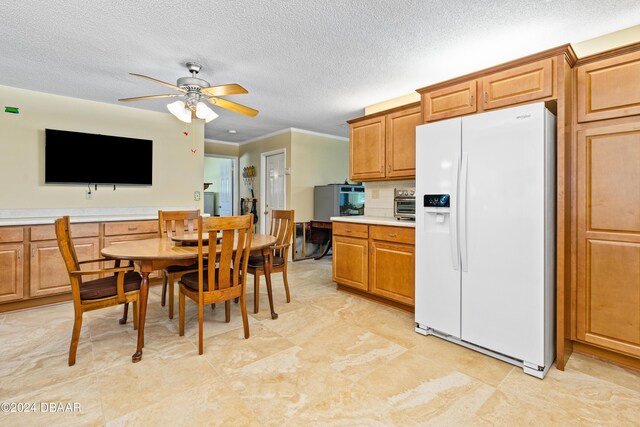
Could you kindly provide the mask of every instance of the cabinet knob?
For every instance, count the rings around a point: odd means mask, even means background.
[[[33,248],[32,247],[31,256],[35,258],[36,254],[36,250],[37,249]]]
[[[137,226],[132,226],[134,227],[129,226],[128,229],[128,231],[133,231],[137,230]]]
[[[346,229],[345,232],[352,232],[352,230],[350,229]]]
[[[473,95],[470,95],[469,100],[469,105],[473,105]]]
[[[488,99],[488,94],[486,90],[484,93],[484,102],[486,103]]]
[[[391,237],[395,237],[398,235],[395,233],[388,233],[388,236]]]
[[[21,249],[18,249],[17,254],[17,260],[21,260]]]

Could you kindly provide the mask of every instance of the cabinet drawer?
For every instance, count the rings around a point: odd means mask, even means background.
[[[359,238],[368,238],[368,230],[369,226],[365,224],[361,224],[342,222],[337,222],[333,221],[333,234],[338,235]]]
[[[485,110],[518,104],[548,97],[553,95],[553,58],[544,60],[496,73],[482,78],[483,102],[483,109]]]
[[[413,228],[389,226],[371,225],[369,230],[371,239],[410,244],[415,244],[415,231]]]
[[[582,122],[622,117],[640,114],[640,51],[584,65],[577,68],[577,77],[578,121]]]
[[[116,222],[106,223],[104,226],[104,236],[133,234],[152,233],[158,233],[158,224],[157,220],[147,220],[143,221],[138,221]]]
[[[4,243],[21,242],[23,241],[23,227],[0,227],[0,243]]]
[[[71,232],[72,238],[89,237],[95,237],[99,236],[99,223],[80,223],[78,224],[71,224]],[[57,240],[56,239],[55,229],[53,224],[33,226],[31,228],[31,241]]]

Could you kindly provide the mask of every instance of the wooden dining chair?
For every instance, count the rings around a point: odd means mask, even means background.
[[[271,257],[271,273],[282,271],[287,303],[290,303],[290,293],[288,283],[287,273],[288,255],[294,223],[294,210],[272,210],[271,215],[270,234],[277,238],[276,244],[273,248],[273,253]],[[261,255],[251,255],[249,258],[247,272],[254,275],[254,313],[259,313],[259,306],[260,276],[264,274],[264,257]]]
[[[170,238],[174,236],[182,236],[186,233],[195,233],[195,224],[200,214],[200,210],[186,211],[163,211],[158,211],[159,233],[160,237],[166,236]],[[174,313],[174,282],[183,274],[197,271],[197,263],[190,266],[169,266],[163,270],[163,284],[161,300],[161,306],[165,306],[166,302],[167,288],[169,293],[169,319],[173,319]]]
[[[230,300],[239,298],[240,302],[245,338],[249,338],[249,328],[246,307],[246,272],[252,237],[253,215],[235,216],[206,218],[198,217],[198,271],[183,275],[179,282],[180,287],[179,302],[179,335],[184,336],[185,308],[185,295],[198,304],[199,344],[199,354],[203,354],[203,327],[204,305],[225,301],[225,321],[230,322]],[[218,231],[223,237],[218,238],[220,250],[219,256],[207,256],[208,253],[216,253]],[[203,237],[208,240],[207,244],[203,245]],[[204,246],[208,246],[206,254],[203,250]]]
[[[76,359],[76,355],[82,324],[83,313],[89,311],[125,303],[133,302],[133,324],[135,330],[138,326],[138,311],[139,291],[142,277],[130,267],[121,267],[81,270],[80,265],[101,262],[114,262],[114,260],[104,259],[98,259],[79,261],[72,241],[69,216],[55,220],[55,229],[59,248],[69,275],[73,299],[75,316],[68,361],[69,366],[74,366]],[[82,277],[86,275],[99,275],[101,274],[109,274],[108,276],[96,279],[84,281]]]

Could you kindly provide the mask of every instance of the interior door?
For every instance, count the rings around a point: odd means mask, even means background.
[[[233,159],[224,159],[220,166],[220,176],[219,180],[220,184],[218,200],[218,208],[220,216],[232,216],[233,184]]]
[[[263,233],[268,233],[271,220],[271,212],[273,209],[280,210],[285,209],[285,155],[283,151],[278,153],[270,154],[265,155],[265,167],[263,173],[263,181],[265,184],[265,199],[261,229]]]
[[[539,103],[467,117],[462,120],[462,160],[460,178],[460,233],[462,269],[462,340],[529,362],[544,366],[544,298],[545,186],[544,105]]]

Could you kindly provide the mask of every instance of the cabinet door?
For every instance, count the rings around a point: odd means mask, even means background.
[[[370,292],[377,295],[402,303],[409,305],[414,306],[415,280],[415,247],[411,245],[372,240],[370,244]]]
[[[367,179],[385,178],[385,115],[350,124],[350,179],[356,181]]]
[[[0,302],[19,300],[23,298],[23,253],[24,247],[22,243],[16,243],[12,244],[0,244]]]
[[[421,97],[424,122],[439,120],[477,112],[477,99],[476,95],[477,85],[476,80],[471,81],[430,92],[422,93]]]
[[[415,178],[415,152],[416,126],[422,124],[421,110],[420,106],[388,114],[386,120],[386,155],[387,167],[386,178],[402,177],[409,178]]]
[[[553,92],[553,59],[549,58],[544,60],[496,73],[482,78],[483,102],[483,109],[486,110],[532,101],[552,96]]]
[[[640,166],[640,124],[621,125],[595,128],[578,132],[577,207],[578,211],[577,236],[577,339],[616,351],[640,357]]]
[[[333,252],[332,260],[333,264],[333,280],[337,283],[354,287],[363,290],[368,290],[368,241],[364,239],[351,238],[334,235],[332,248]]]
[[[70,284],[68,273],[58,247],[57,241],[41,241],[31,243],[30,290],[30,296],[35,297],[70,292]],[[73,240],[77,256],[80,261],[84,260],[95,259],[99,257],[99,238],[81,238]],[[90,264],[82,265],[83,269],[95,269],[100,266]],[[83,276],[82,280],[91,280],[97,278],[97,276]]]
[[[628,116],[640,114],[640,51],[584,65],[577,68],[578,121],[582,122]]]

